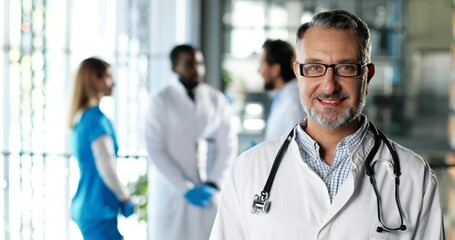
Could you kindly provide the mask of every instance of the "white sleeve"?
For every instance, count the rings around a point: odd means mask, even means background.
[[[245,234],[244,223],[245,219],[243,218],[241,213],[242,209],[238,193],[238,187],[235,180],[242,180],[235,177],[237,177],[234,171],[236,166],[234,165],[229,172],[226,181],[225,185],[222,187],[220,199],[216,216],[212,229],[210,237],[210,240],[231,240],[229,239],[241,240],[246,239]]]
[[[99,173],[101,178],[107,186],[115,195],[119,200],[123,202],[129,199],[130,194],[127,188],[121,182],[116,172],[116,157],[114,151],[114,144],[111,138],[107,135],[102,135],[93,142],[91,146],[94,156],[96,167]]]
[[[427,183],[426,190],[423,197],[424,197],[423,201],[422,210],[415,234],[415,239],[438,239],[442,240],[445,239],[443,217],[438,185],[437,179],[432,170],[428,169],[429,176],[425,183]]]
[[[237,155],[238,147],[238,141],[236,129],[232,125],[231,113],[229,107],[225,101],[222,111],[221,121],[220,125],[215,133],[216,155],[215,159],[210,169],[207,169],[207,181],[215,183],[218,187],[222,187],[230,165]]]

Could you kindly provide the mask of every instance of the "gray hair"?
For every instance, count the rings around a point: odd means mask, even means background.
[[[369,63],[371,60],[371,42],[369,29],[367,25],[363,20],[349,12],[344,10],[334,10],[330,11],[324,12],[319,13],[313,17],[311,21],[306,23],[302,24],[297,31],[296,36],[297,37],[296,41],[297,47],[299,47],[306,31],[307,30],[312,27],[324,29],[350,30],[357,38],[360,50],[360,61],[363,63]]]

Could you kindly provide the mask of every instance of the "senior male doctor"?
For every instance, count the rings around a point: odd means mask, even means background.
[[[229,165],[237,154],[237,135],[231,123],[229,106],[224,95],[219,91],[202,82],[205,75],[204,59],[201,51],[189,45],[183,44],[174,47],[170,55],[172,70],[178,77],[178,81],[174,82],[152,97],[150,103],[146,120],[146,145],[150,160],[150,166],[148,188],[148,238],[155,240],[203,240],[209,238],[210,233],[217,209],[218,192],[223,185]]]
[[[365,105],[368,85],[374,74],[375,69],[371,59],[371,45],[368,27],[361,19],[344,10],[334,10],[317,14],[311,22],[303,24],[297,31],[297,58],[293,68],[298,80],[301,102],[308,116],[305,120],[295,127],[287,141],[287,147],[277,171],[270,191],[253,204],[253,196],[261,192],[267,180],[276,155],[286,138],[281,138],[260,144],[244,153],[235,161],[221,195],[219,208],[210,239],[215,240],[247,239],[276,240],[312,239],[325,240],[365,240],[369,239],[424,240],[444,239],[443,220],[437,180],[427,162],[410,150],[390,140],[391,150],[385,145],[386,138],[374,133],[366,116],[361,114]],[[399,165],[392,160],[392,153],[397,154],[401,168],[399,180],[394,177],[393,169]],[[366,169],[372,169],[375,182],[366,175]],[[370,152],[375,155],[370,164],[365,161]],[[374,154],[375,142],[379,150]]]

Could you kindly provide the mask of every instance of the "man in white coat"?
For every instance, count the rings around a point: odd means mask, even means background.
[[[413,152],[380,135],[361,112],[365,105],[369,82],[373,77],[375,68],[371,60],[371,45],[368,27],[361,19],[342,9],[316,14],[311,21],[302,25],[297,31],[297,58],[294,64],[294,71],[298,77],[301,102],[308,115],[307,119],[295,128],[292,135],[260,144],[242,154],[234,163],[222,192],[219,208],[210,239],[215,240],[270,239],[345,240],[388,239],[413,240],[444,239],[443,218],[437,180],[427,162]],[[278,168],[273,182],[267,180],[279,147],[283,146],[281,163]],[[253,204],[252,199],[255,194],[259,195]],[[395,178],[394,172],[401,167],[401,175],[397,170]]]
[[[149,239],[178,240],[184,239],[191,240],[201,240],[209,238],[210,233],[217,209],[217,194],[224,182],[228,167],[237,154],[237,136],[231,124],[229,107],[224,95],[219,91],[202,82],[205,72],[203,56],[200,51],[189,45],[179,45],[172,50],[170,55],[172,66],[172,71],[177,74],[179,81],[174,82],[151,98],[145,125],[146,146],[150,160],[148,188],[148,219]]]
[[[300,104],[297,82],[292,66],[295,59],[295,53],[293,47],[287,42],[280,40],[266,40],[263,44],[263,51],[260,57],[259,67],[258,71],[264,79],[264,86],[266,91],[274,90],[270,110],[267,119],[267,123],[264,136],[264,140],[270,140],[288,134],[296,124],[304,119],[306,115]]]

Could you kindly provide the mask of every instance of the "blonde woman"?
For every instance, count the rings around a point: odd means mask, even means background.
[[[71,216],[78,226],[85,240],[95,239],[100,240],[112,240],[123,239],[117,228],[117,217],[119,210],[126,218],[134,212],[134,206],[130,201],[130,194],[128,190],[120,181],[116,171],[116,163],[118,147],[115,131],[109,119],[100,111],[99,104],[102,97],[111,95],[114,84],[112,77],[110,64],[98,58],[89,58],[82,61],[74,80],[73,94],[71,101],[68,125],[71,130],[71,139],[73,155],[77,159],[80,172],[80,177],[77,191],[71,202]]]

